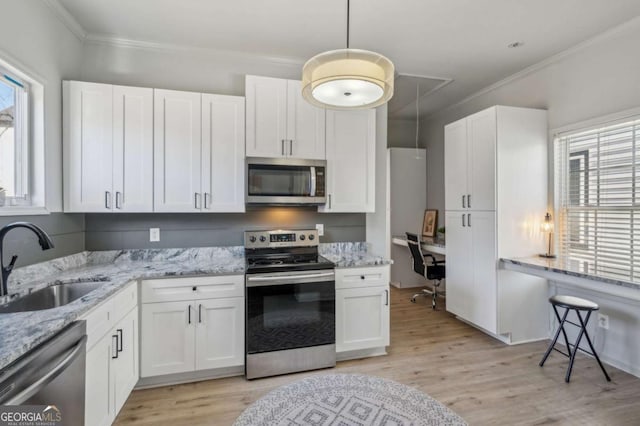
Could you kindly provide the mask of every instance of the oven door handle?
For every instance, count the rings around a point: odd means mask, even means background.
[[[312,166],[311,168],[310,166],[310,181],[309,196],[311,197],[315,197],[316,193],[316,188],[317,184],[316,177],[316,168]]]
[[[278,281],[285,282],[297,280],[303,280],[319,278],[333,277],[335,276],[334,272],[328,272],[324,273],[305,274],[291,275],[269,276],[247,276],[247,286],[250,287],[255,286],[266,285],[260,283],[273,283],[274,281]],[[328,280],[322,280],[325,281],[330,281]],[[257,284],[250,284],[255,283]]]

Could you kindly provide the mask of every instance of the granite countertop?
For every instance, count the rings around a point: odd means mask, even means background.
[[[535,270],[548,271],[570,276],[587,279],[603,283],[615,285],[633,289],[640,289],[640,283],[630,281],[610,276],[604,276],[598,273],[593,263],[584,261],[580,261],[560,256],[551,259],[535,256],[536,257],[514,258],[510,259],[504,258],[499,259],[505,266],[514,265]]]
[[[22,296],[36,290],[56,284],[91,281],[104,283],[104,285],[67,305],[55,309],[7,314],[0,314],[0,369],[4,368],[35,347],[49,339],[65,327],[133,281],[138,279],[207,275],[245,274],[244,247],[237,246],[181,249],[152,249],[85,252],[26,267],[16,269],[9,278],[9,293]],[[320,253],[335,263],[337,268],[370,266],[390,264],[390,260],[368,253],[365,243],[320,244]]]

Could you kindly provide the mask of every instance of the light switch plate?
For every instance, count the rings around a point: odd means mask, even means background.
[[[152,242],[159,242],[160,240],[160,229],[158,228],[150,228],[149,231],[149,241]]]
[[[319,236],[323,236],[324,234],[324,224],[316,224],[315,226]]]

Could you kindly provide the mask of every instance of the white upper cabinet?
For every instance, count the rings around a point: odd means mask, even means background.
[[[64,184],[65,212],[150,212],[153,208],[152,140],[153,124],[153,90],[151,89],[72,81],[65,81],[64,86]]]
[[[496,108],[491,108],[445,126],[445,180],[446,184],[445,205],[446,210],[467,210],[492,211],[496,209],[495,196],[496,183],[495,179],[496,161]]]
[[[295,158],[308,159],[325,159],[325,110],[314,106],[308,103],[302,96],[301,82],[294,80],[287,80],[287,124],[288,156]],[[285,143],[285,152],[286,154],[287,143]]]
[[[300,81],[254,76],[246,76],[246,155],[252,157],[263,157],[276,158],[285,157],[311,159],[325,159],[325,110],[308,104],[302,97]]]
[[[103,212],[112,211],[113,205],[113,90],[111,85],[70,81],[64,81],[64,88],[64,209],[68,212]]]
[[[202,94],[202,211],[215,212],[245,212],[244,192],[245,170],[244,166],[245,150],[245,101],[243,97]]]
[[[344,111],[326,110],[326,147],[327,169],[327,183],[326,187],[327,203],[319,208],[320,212],[375,212],[375,166],[376,112],[374,108],[369,110]]]
[[[153,212],[153,89],[121,86],[113,86],[113,150],[114,154],[113,171],[114,211],[131,212]]]
[[[154,211],[159,212],[195,212],[201,210],[203,203],[201,184],[201,94],[197,93],[154,89]]]

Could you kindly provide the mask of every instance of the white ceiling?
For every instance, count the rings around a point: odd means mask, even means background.
[[[421,113],[426,114],[455,103],[477,91],[544,59],[640,15],[640,0],[351,0],[351,47],[378,51],[394,61],[398,73],[454,80],[449,84],[421,98]],[[345,47],[346,0],[58,0],[83,28],[89,34],[160,43],[252,53],[303,61],[321,51]],[[415,113],[415,92],[405,90],[395,102],[395,117],[408,117]],[[508,49],[507,45],[515,40],[525,43],[521,48]]]

